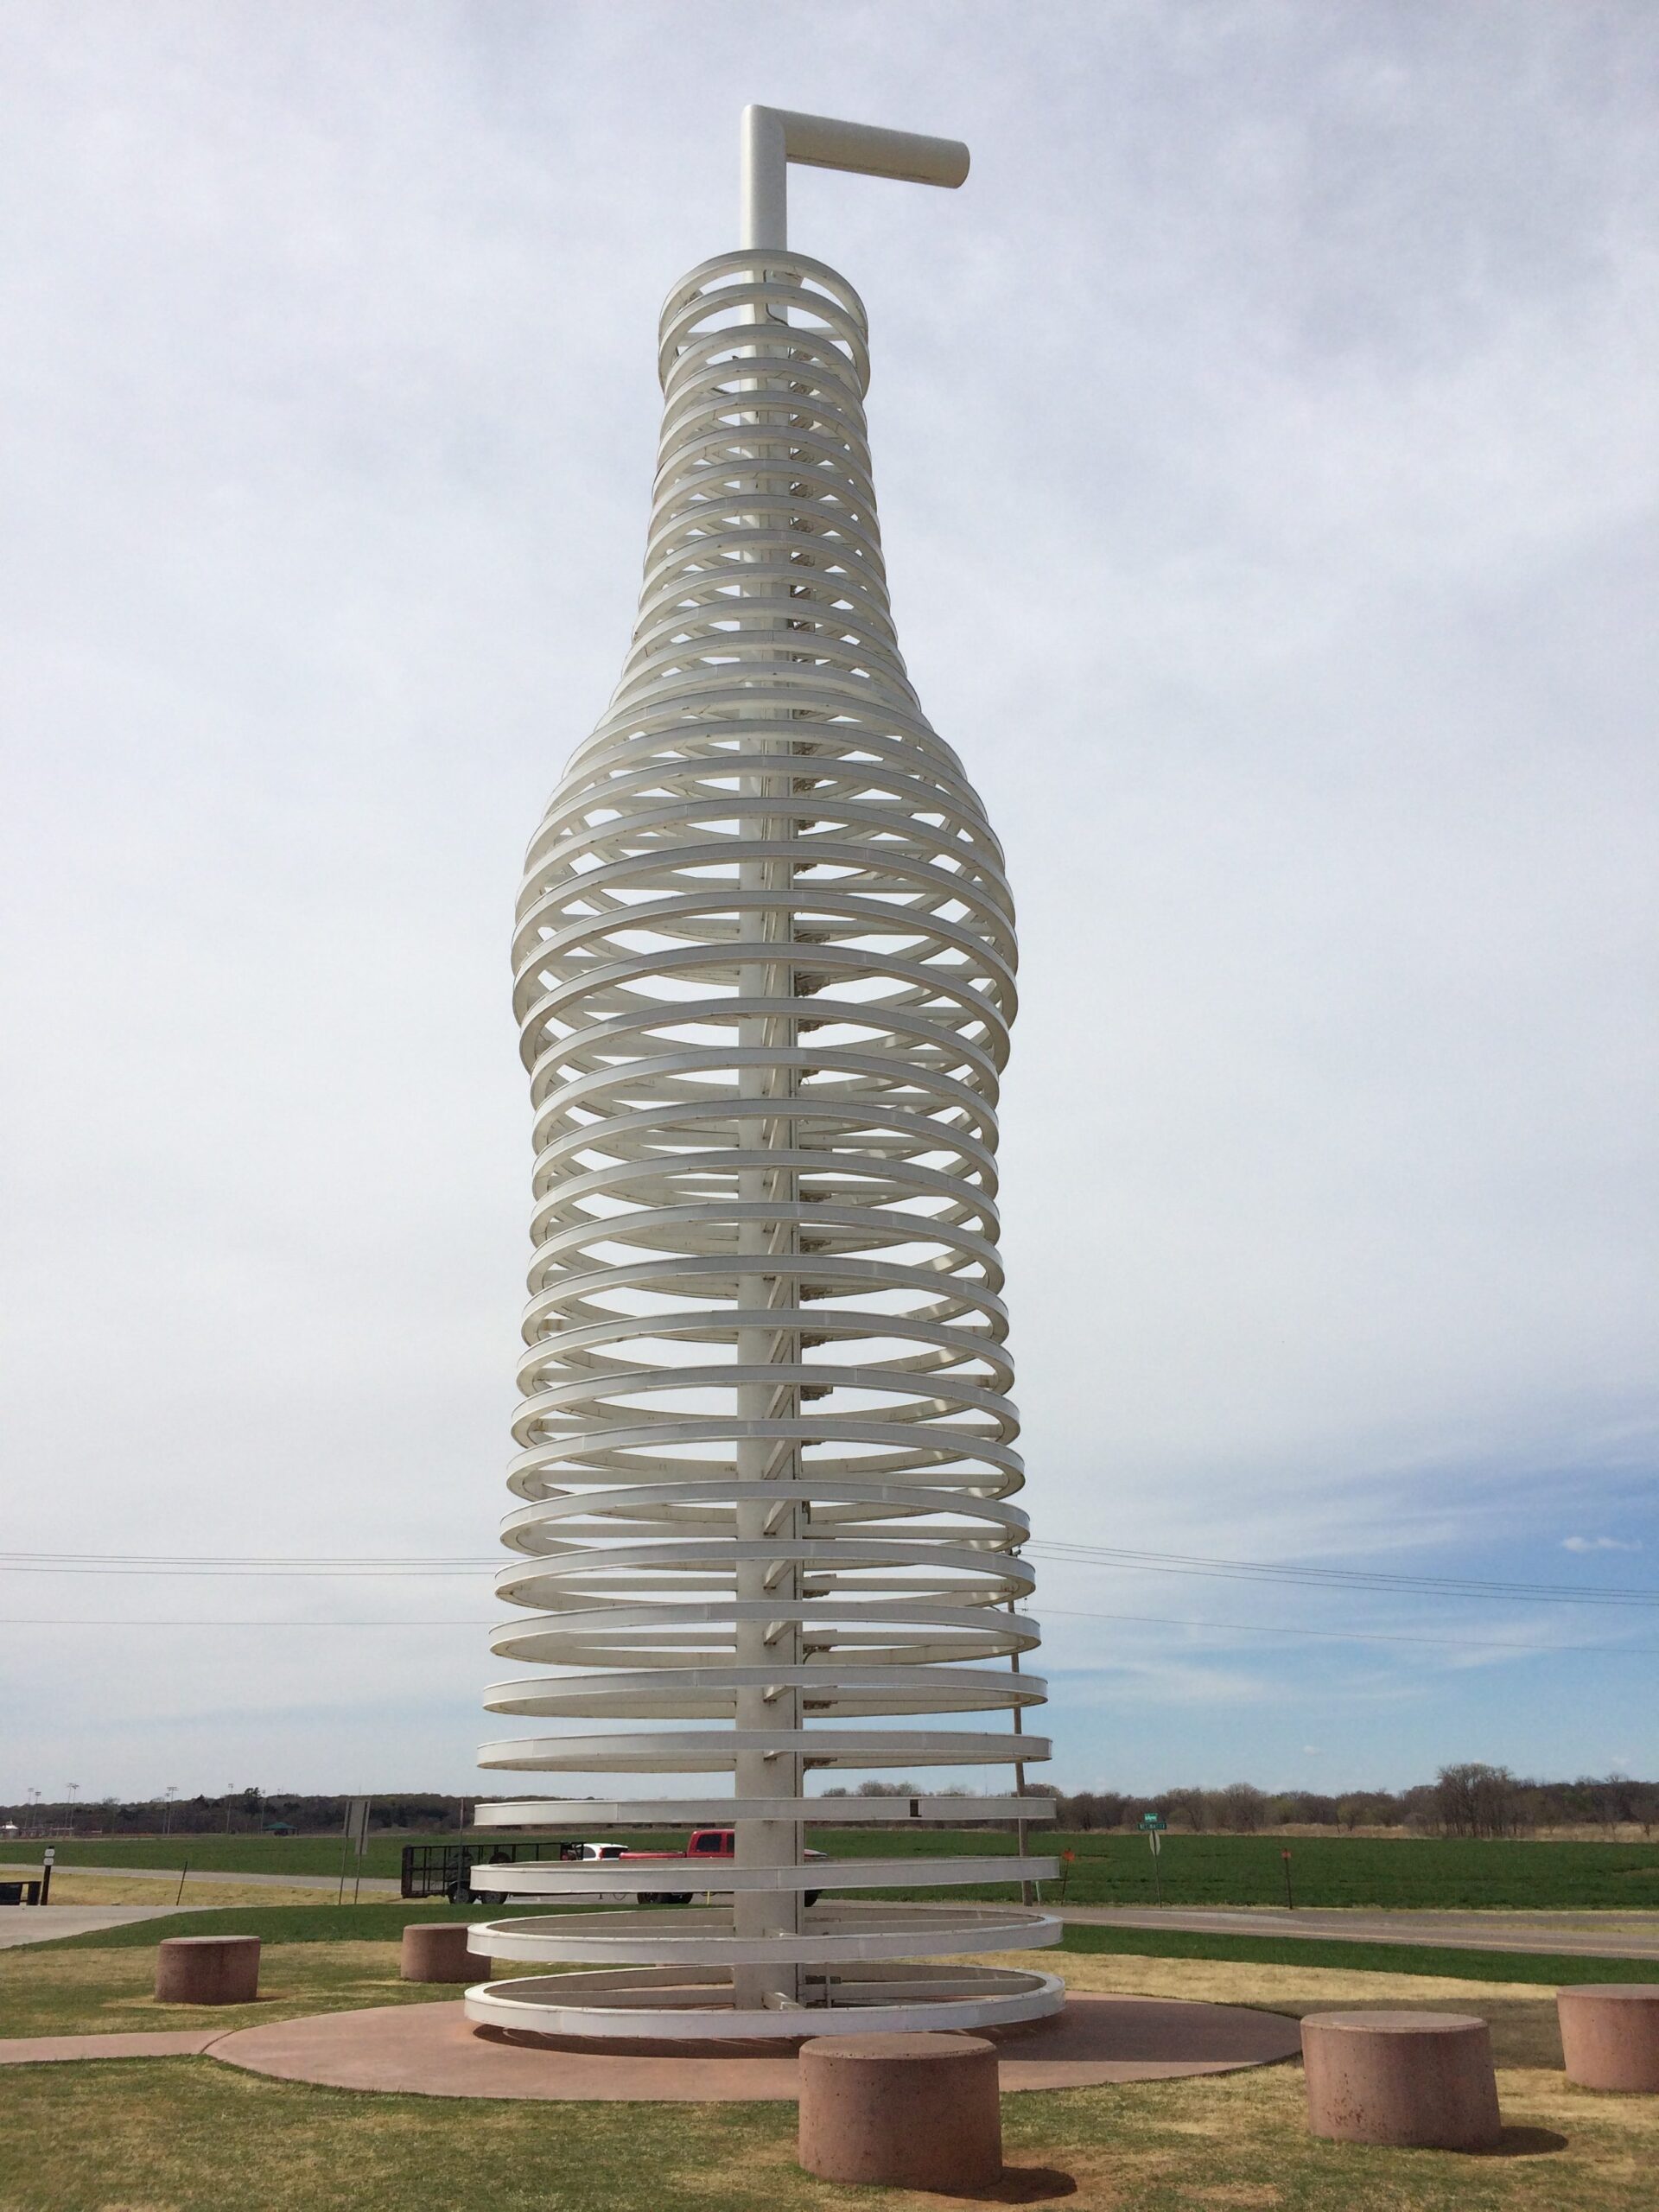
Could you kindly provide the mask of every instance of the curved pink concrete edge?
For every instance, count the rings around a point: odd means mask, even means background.
[[[521,2037],[473,2028],[459,2003],[435,2002],[313,2016],[234,2031],[213,2041],[212,2057],[263,2075],[339,2088],[461,2098],[613,2101],[795,2101],[798,2093],[798,2061],[793,2050],[659,2046],[630,2054],[568,2040]],[[1300,2053],[1300,2024],[1287,2017],[1245,2008],[1105,1995],[1080,1995],[1053,2018],[997,2037],[1003,2092],[1076,2088],[1225,2071],[1285,2061]]]
[[[0,2039],[0,2065],[200,2054],[226,2034],[222,2027],[174,2031],[130,2031]]]

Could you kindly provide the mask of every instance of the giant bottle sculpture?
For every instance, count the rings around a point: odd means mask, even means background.
[[[754,108],[745,112],[744,248],[706,262],[674,288],[662,315],[663,432],[638,622],[620,683],[598,729],[575,753],[530,849],[515,942],[515,995],[534,1107],[534,1245],[500,1598],[528,1612],[493,1637],[498,1656],[538,1670],[493,1688],[487,1707],[546,1730],[484,1747],[483,1767],[564,1776],[730,1776],[731,1796],[542,1799],[481,1808],[481,1822],[571,1835],[620,1825],[734,1829],[735,1855],[703,1861],[543,1859],[474,1871],[486,1893],[613,1910],[505,1916],[473,1930],[479,1955],[588,1969],[494,1980],[467,1993],[474,2020],[586,2037],[782,2036],[1028,2020],[1063,2000],[1053,1975],[932,1961],[1056,1942],[1058,1924],[1030,1904],[861,1903],[861,1892],[1039,1881],[1053,1862],[1028,1857],[807,1854],[802,1830],[969,1818],[1022,1823],[1048,1812],[1023,1775],[1048,1749],[1021,1721],[1045,1687],[1022,1663],[1039,1634],[1021,1607],[1031,1590],[997,1239],[995,1103],[1014,1003],[1014,923],[999,847],[957,758],[929,725],[905,671],[888,605],[862,408],[869,364],[863,307],[842,276],[785,246],[785,160],[956,185],[968,158],[954,143]],[[989,1764],[1018,1777],[991,1797],[823,1797],[805,1783]]]

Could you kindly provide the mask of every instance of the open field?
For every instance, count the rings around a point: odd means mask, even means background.
[[[118,1873],[90,1872],[59,1866],[54,1872],[49,1899],[56,1905],[124,1905],[165,1906],[175,1903],[178,1887],[140,1878],[124,1878]],[[246,1904],[290,1905],[316,1902],[317,1892],[298,1886],[238,1884],[232,1878],[199,1877],[193,1872],[184,1878],[182,1902],[209,1907],[229,1907]],[[8,1870],[0,1867],[0,1879],[8,1878]]]
[[[442,1900],[418,1904],[393,1900],[336,1904],[332,1898],[311,1899],[302,1906],[271,1905],[268,1891],[250,1906],[221,1911],[187,1911],[27,1947],[36,1955],[76,1948],[102,1949],[154,1947],[161,1939],[175,1936],[243,1933],[258,1935],[267,1944],[287,1945],[335,1942],[350,1940],[395,1942],[409,1922],[490,1918],[499,1909],[488,1905],[454,1906]]]
[[[54,1841],[57,1868],[181,1868],[188,1860],[193,1876],[250,1873],[338,1878],[343,1862],[341,1837],[282,1837],[212,1834],[183,1836],[62,1839]],[[361,1867],[365,1875],[397,1878],[404,1844],[453,1841],[454,1837],[425,1834],[373,1837]],[[42,1844],[30,1839],[7,1841],[3,1853],[8,1863],[40,1865]],[[358,1867],[355,1859],[346,1860],[348,1881]]]
[[[1568,1957],[1509,1951],[1465,1951],[1392,1944],[1313,1941],[1161,1929],[1072,1927],[1060,1948],[1070,1976],[1073,1961],[1088,1960],[1090,1973],[1107,1970],[1091,1962],[1158,1960],[1221,1962],[1231,1967],[1281,1967],[1296,1974],[1335,1971],[1459,1980],[1471,1986],[1521,1982],[1553,1988],[1562,1980],[1650,1980],[1656,1977],[1652,1961],[1638,1959]],[[350,1906],[316,1902],[300,1908],[259,1905],[211,1913],[181,1913],[66,1937],[28,1948],[27,1956],[42,1961],[63,1954],[131,1952],[148,1959],[158,1942],[169,1936],[220,1932],[258,1935],[276,1957],[301,1946],[386,1946],[388,1957],[403,1927],[412,1920],[490,1917],[494,1908],[478,1906],[461,1910],[442,1904],[418,1905],[388,1901]],[[0,1956],[0,1990],[19,1989],[34,1986],[20,1951]],[[288,1961],[290,1972],[303,1974],[302,1961]]]
[[[349,1940],[324,1944],[270,1944],[262,1951],[259,1998],[251,2005],[212,2008],[160,2005],[154,1999],[156,1928],[165,1923],[148,1923],[118,1933],[140,1933],[150,1938],[145,1946],[88,1949],[62,1944],[0,1952],[0,2018],[6,2037],[213,2028],[232,2029],[297,2015],[454,1996],[453,1988],[403,1982],[398,1979],[398,1947],[384,1940]]]
[[[1306,1906],[1465,1910],[1659,1910],[1659,1839],[1645,1843],[1299,1837],[1166,1834],[1160,1861],[1163,1898],[1171,1904],[1272,1905],[1284,1902],[1282,1850],[1290,1848],[1295,1901]],[[189,1838],[66,1840],[57,1846],[60,1867],[176,1866],[189,1859],[192,1877],[241,1872],[337,1875],[341,1849],[338,1837],[194,1836]],[[1033,1837],[1076,1853],[1065,1897],[1071,1904],[1151,1904],[1155,1896],[1152,1856],[1144,1836],[1111,1834],[1069,1834],[1034,1829]],[[912,1856],[962,1852],[1011,1853],[1014,1840],[1004,1832],[870,1830],[813,1832],[812,1841],[835,1856]],[[397,1876],[402,1845],[455,1840],[426,1835],[374,1837],[362,1870],[372,1876]],[[684,1843],[683,1834],[649,1837],[637,1831],[623,1837],[642,1847],[671,1847]],[[39,1863],[40,1845],[20,1843],[6,1848],[8,1859]]]
[[[1171,1904],[1281,1905],[1285,1898],[1283,1851],[1289,1848],[1295,1903],[1311,1907],[1364,1906],[1451,1910],[1635,1910],[1659,1908],[1659,1841],[1646,1845],[1510,1842],[1466,1840],[1312,1838],[1166,1834],[1157,1866],[1163,1900]],[[1145,1836],[1033,1831],[1033,1848],[1073,1851],[1065,1901],[1073,1904],[1154,1904],[1158,1893],[1153,1856]],[[1006,1840],[957,1834],[946,1838],[901,1833],[886,1842],[869,1831],[841,1839],[817,1839],[837,1854],[922,1854],[938,1848],[995,1851],[1013,1847]]]
[[[951,2199],[811,2183],[794,2170],[792,2114],[785,2106],[530,2106],[353,2094],[262,2080],[198,2057],[19,2067],[0,2082],[0,2212],[328,2212],[347,2202],[356,2212],[451,2211],[475,2202],[512,2212],[917,2212]],[[1077,1987],[1256,2004],[1290,2013],[1363,2002],[1478,2011],[1492,2022],[1507,2133],[1500,2152],[1479,2158],[1316,2144],[1304,2133],[1300,2069],[1013,2098],[1004,2107],[1010,2174],[997,2202],[1061,2204],[1088,2212],[1191,2212],[1207,2206],[1290,2212],[1654,2212],[1659,2100],[1600,2098],[1572,2089],[1561,2076],[1549,1989],[1536,1984],[1309,1966],[1127,1955],[1090,1948],[1066,1961]],[[0,1957],[0,1993],[8,2033],[60,2032],[78,2018],[96,2028],[200,2026],[200,2012],[157,2007],[149,1995],[149,1947],[90,1940]],[[213,2015],[226,2025],[368,2003],[442,2000],[453,1993],[400,1985],[391,1942],[357,1936],[345,1942],[277,1945],[268,1954],[262,2004]],[[409,1908],[362,1906],[380,1920]]]
[[[1566,1981],[1651,1981],[1656,1977],[1651,1959],[1473,1949],[1275,1936],[1071,1925],[1062,1948],[1068,1957],[1078,1955],[1222,1961],[1257,1967],[1283,1967],[1297,1972],[1328,1969],[1456,1978],[1475,1984],[1521,1980],[1554,1987]]]

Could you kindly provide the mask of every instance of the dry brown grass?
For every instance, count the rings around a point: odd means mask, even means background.
[[[167,1881],[73,1869],[54,1870],[49,1894],[53,1905],[144,1905],[171,1910],[179,1897],[178,1878]],[[333,1901],[334,1891],[288,1885],[254,1885],[207,1877],[186,1876],[181,1902],[187,1907],[233,1907],[309,1905]],[[26,1870],[31,1878],[39,1873],[38,1867]],[[0,1879],[10,1878],[5,1872],[0,1869]]]
[[[486,2203],[497,2212],[928,2212],[957,2199],[813,2183],[794,2167],[792,2113],[785,2107],[518,2106],[328,2091],[241,2075],[203,2059],[18,2068],[0,2083],[0,2212],[401,2212]],[[1007,2098],[1003,2111],[1010,2174],[994,2202],[1052,2204],[1088,2212],[1659,2212],[1659,2099],[1597,2097],[1572,2088],[1559,2070],[1548,1990],[1391,1974],[1069,1954],[1063,1963],[1074,1987],[1264,2005],[1290,2013],[1365,2002],[1473,2011],[1493,2021],[1506,2137],[1499,2153],[1478,2158],[1332,2145],[1306,2136],[1301,2069],[1294,2064],[1222,2076]],[[9,2033],[201,2024],[197,2010],[156,2007],[149,1994],[151,1952],[0,1953],[0,2007]],[[360,1942],[273,1947],[265,1953],[265,2002],[213,2014],[213,2024],[451,1993],[400,1985],[392,1944]],[[18,2005],[69,2014],[24,2028]]]
[[[793,2113],[785,2106],[518,2105],[352,2094],[264,2080],[199,2058],[16,2069],[0,2099],[0,2212],[453,2212],[476,2203],[497,2212],[931,2212],[959,2200],[904,2190],[839,2187],[807,2179],[794,2165]],[[1299,2069],[1281,2067],[1247,2074],[1007,2099],[1003,2107],[1008,2173],[989,2202],[1053,2205],[1085,2212],[1654,2212],[1659,2143],[1659,2100],[1590,2098],[1553,2073],[1506,2069],[1499,2081],[1508,2132],[1499,2153],[1477,2158],[1332,2145],[1306,2136]]]
[[[1363,2006],[1471,2013],[1491,2023],[1495,2058],[1500,2066],[1560,2069],[1562,2063],[1553,1987],[1365,1971],[1068,1953],[1057,1961],[1068,1986],[1082,1992],[1099,1991],[1256,2006],[1300,2018],[1308,2012]],[[1054,1954],[1018,1955],[1019,1964],[1057,1970]]]
[[[384,1942],[266,1946],[261,1957],[260,1996],[254,2005],[213,2008],[159,2005],[153,1997],[156,1953],[149,1948],[106,1950],[69,1948],[33,1952],[27,1947],[0,1953],[0,2015],[5,2037],[154,2031],[223,2026],[224,2031],[304,2013],[411,2001],[455,1994],[448,1987],[404,1983],[398,1977],[399,1946]]]

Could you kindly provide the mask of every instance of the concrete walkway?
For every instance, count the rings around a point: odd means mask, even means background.
[[[799,2090],[795,2051],[742,2044],[664,2044],[610,2051],[576,2041],[473,2028],[461,2002],[436,2001],[315,2016],[234,2031],[210,2047],[214,2060],[281,2079],[446,2097],[698,2102],[795,2100]],[[1299,2022],[1258,2009],[1085,1993],[1070,1997],[1062,2014],[1006,2032],[984,2031],[999,2045],[1003,2092],[1065,2088],[1212,2073],[1282,2062],[1300,2052]]]
[[[798,2092],[795,2052],[742,2044],[652,2045],[628,2052],[474,2031],[460,2001],[440,2001],[303,2018],[248,2028],[0,2039],[0,2066],[208,2053],[220,2062],[278,2079],[439,2096],[545,2101],[793,2101]],[[1217,2073],[1284,2062],[1300,2049],[1297,2021],[1258,2009],[1087,1993],[1070,1999],[1062,2015],[1014,2031],[1001,2048],[1001,2088],[1014,2092]]]
[[[223,2030],[213,2029],[182,2031],[130,2031],[70,2036],[0,2039],[0,2065],[200,2054],[223,2037]]]
[[[169,1916],[176,1910],[171,1904],[150,1906],[48,1906],[6,1908],[0,1911],[0,1949],[46,1942],[76,1935]],[[188,1905],[176,1909],[186,1912],[195,1909]]]
[[[1141,1908],[1066,1905],[1058,1909],[1067,1924],[1270,1937],[1280,1940],[1331,1940],[1489,1951],[1529,1952],[1573,1956],[1659,1959],[1659,1913],[1459,1912],[1304,1908]]]

